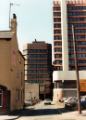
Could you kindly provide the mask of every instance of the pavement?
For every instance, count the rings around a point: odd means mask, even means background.
[[[0,115],[0,120],[17,120],[18,118],[18,116],[14,116],[6,115]]]
[[[63,115],[59,115],[57,116],[58,120],[86,120],[86,110],[84,110],[81,115],[80,113],[79,115],[78,111],[71,112],[63,113],[61,114]]]
[[[57,104],[49,106],[51,107],[47,106],[43,106],[43,104],[39,105],[41,104],[37,104],[37,105],[27,108],[24,110],[18,111],[19,113],[12,115],[14,114],[4,115],[0,115],[0,120],[86,120],[86,110],[84,110],[83,109],[82,114],[78,114],[78,111],[71,111],[63,112],[65,111],[60,111],[62,106],[61,105],[63,104]],[[50,112],[50,114],[46,114],[46,112]],[[40,110],[41,110],[41,115],[39,114]],[[60,107],[59,109],[57,108]],[[40,109],[41,107],[42,109]],[[53,111],[53,115],[52,113]]]

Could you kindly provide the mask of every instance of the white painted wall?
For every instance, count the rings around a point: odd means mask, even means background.
[[[67,27],[68,29],[67,22],[67,8],[66,1],[65,0],[61,0],[61,24],[62,38],[62,55],[63,67],[63,71],[67,71],[68,69],[69,64],[68,61],[68,32]]]
[[[54,90],[53,88],[53,102],[56,103],[61,99],[62,99],[63,95],[63,91],[60,87],[59,89],[55,88]]]
[[[62,38],[62,58],[63,64],[62,62],[63,67],[63,71],[54,71],[53,74],[53,82],[59,80],[64,80],[62,81],[67,80],[76,80],[76,72],[74,71],[68,71],[69,69],[68,70],[69,65],[69,61],[68,50],[68,32],[67,27],[68,29],[67,22],[67,10],[66,1],[77,1],[83,3],[81,2],[85,3],[84,2],[86,3],[86,0],[53,0],[55,1],[59,1],[61,4],[61,24]],[[62,93],[62,89],[58,88],[54,88],[53,91],[53,100],[56,101],[61,97]],[[86,71],[79,71],[79,76],[80,80],[86,80]],[[74,96],[73,91],[76,95],[76,89],[71,89],[70,91],[65,89],[65,91],[66,91],[68,92],[64,92],[68,95],[68,94],[72,95],[73,94]]]
[[[74,71],[65,71],[67,72],[61,71],[54,71],[53,74],[53,82],[57,80],[76,80],[76,72]],[[86,80],[86,71],[79,71],[79,76],[81,80]]]

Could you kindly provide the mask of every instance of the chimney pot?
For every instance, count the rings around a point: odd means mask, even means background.
[[[13,19],[16,19],[16,14],[14,12],[13,16]]]

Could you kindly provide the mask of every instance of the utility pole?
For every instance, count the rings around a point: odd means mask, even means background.
[[[73,40],[74,54],[75,67],[77,80],[77,93],[78,103],[77,107],[78,105],[78,110],[79,114],[81,114],[81,110],[80,97],[80,88],[79,75],[78,65],[77,58],[77,48],[76,43],[75,34],[74,25],[72,25],[72,30]]]

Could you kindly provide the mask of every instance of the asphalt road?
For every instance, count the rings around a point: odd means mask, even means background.
[[[50,120],[51,118],[54,119],[52,118],[57,116],[56,115],[62,114],[63,111],[64,113],[64,109],[62,104],[58,104],[57,106],[57,104],[45,105],[44,106],[44,102],[43,101],[33,106],[26,107],[24,110],[17,111],[13,113],[10,114],[18,117],[17,118],[16,120]]]
[[[81,113],[83,114],[79,115],[77,111],[69,111],[63,108],[64,106],[64,105],[60,103],[49,105],[45,105],[43,104],[45,103],[41,102],[36,105],[28,107],[22,110],[20,110],[13,112],[12,113],[8,115],[4,115],[0,116],[0,120],[86,120],[86,110]]]

